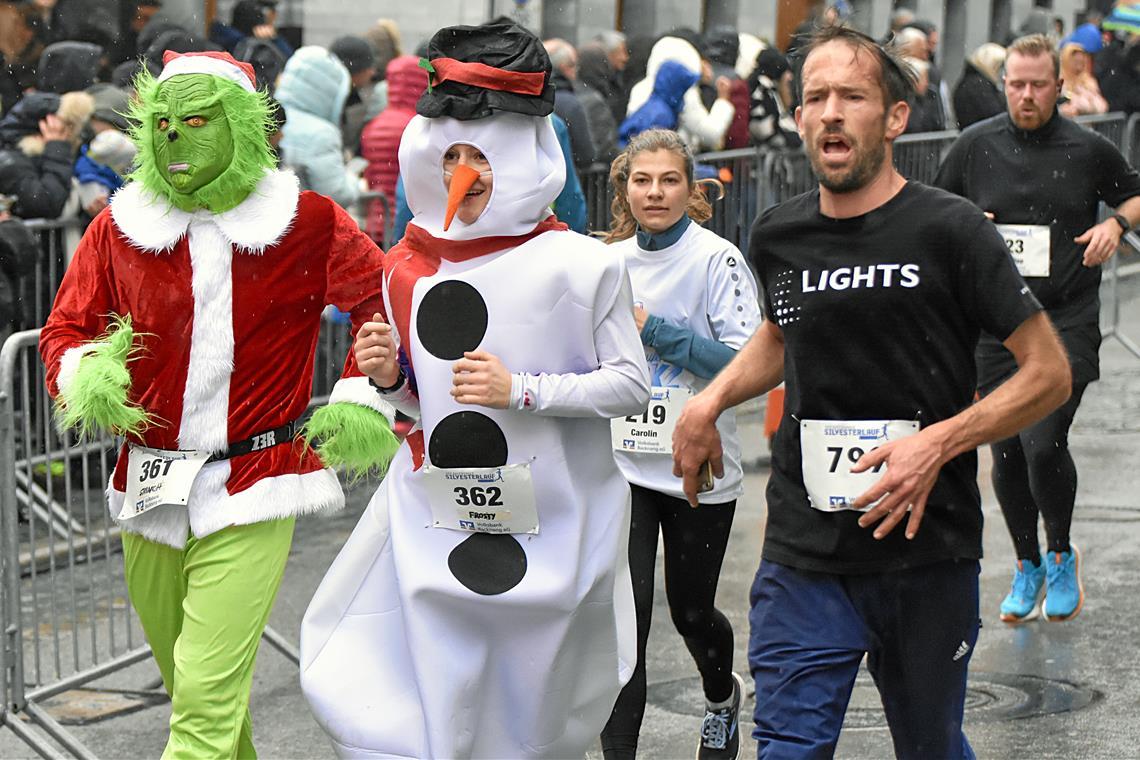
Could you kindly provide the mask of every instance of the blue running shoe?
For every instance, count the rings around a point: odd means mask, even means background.
[[[1071,619],[1081,612],[1084,599],[1083,586],[1080,579],[1080,552],[1074,544],[1067,553],[1048,552],[1046,556],[1046,580],[1047,592],[1043,607],[1043,615],[1048,622],[1059,622]]]
[[[1035,567],[1030,561],[1018,559],[1016,564],[1016,568],[1011,587],[1011,591],[1003,601],[1000,608],[1000,618],[1004,623],[1016,625],[1037,618],[1037,604],[1046,581],[1046,569],[1042,561]]]

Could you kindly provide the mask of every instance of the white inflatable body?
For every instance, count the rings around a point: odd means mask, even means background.
[[[438,270],[415,280],[402,348],[413,365],[426,460],[436,467],[481,467],[530,462],[539,524],[538,534],[494,535],[433,527],[423,468],[415,469],[414,443],[404,443],[372,501],[312,600],[302,628],[302,685],[310,706],[342,756],[421,758],[581,758],[598,735],[635,663],[635,623],[628,567],[629,490],[612,457],[608,418],[643,408],[648,396],[648,376],[632,315],[629,282],[621,259],[596,242],[570,232],[550,231],[512,248],[460,261],[440,260]],[[456,403],[450,395],[454,360],[476,348],[496,355],[533,390],[525,409],[500,410]],[[413,144],[440,121],[420,119],[409,127]],[[500,158],[482,146],[492,163],[498,193]],[[511,117],[547,126],[545,120],[507,114],[473,124]],[[457,132],[473,123],[451,122]]]

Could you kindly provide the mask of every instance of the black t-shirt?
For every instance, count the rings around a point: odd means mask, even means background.
[[[1109,140],[1055,113],[1051,120],[1034,132],[1017,129],[1006,112],[965,129],[952,146],[939,171],[934,185],[972,200],[981,209],[994,214],[996,223],[1050,225],[1050,276],[1028,278],[1027,282],[1066,341],[1077,384],[1098,377],[1098,330],[1100,267],[1085,267],[1082,262],[1085,247],[1073,240],[1096,223],[1099,201],[1114,207],[1140,193],[1140,177]],[[1013,371],[1013,358],[992,337],[984,336],[979,348],[980,384],[988,387]]]
[[[765,211],[751,232],[750,256],[763,284],[766,315],[781,328],[785,342],[785,410],[773,444],[773,463],[767,491],[768,517],[763,558],[804,569],[832,573],[882,572],[954,558],[980,559],[982,521],[974,452],[965,453],[945,465],[929,498],[921,528],[913,540],[906,540],[901,525],[880,541],[857,525],[858,511],[823,512],[810,507],[802,476],[798,420],[917,420],[924,427],[955,415],[971,404],[975,385],[974,349],[981,329],[1005,338],[1041,308],[1017,272],[999,234],[976,207],[957,196],[910,181],[890,201],[863,216],[835,220],[820,214],[818,189]]]

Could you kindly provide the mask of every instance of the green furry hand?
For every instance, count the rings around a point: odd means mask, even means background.
[[[131,379],[127,364],[132,352],[134,333],[129,316],[114,318],[106,334],[92,343],[96,347],[80,359],[76,373],[65,394],[61,392],[56,401],[56,411],[59,424],[66,429],[74,429],[83,437],[91,438],[106,430],[119,435],[138,434],[153,421],[141,407],[128,402]]]
[[[322,441],[317,447],[318,454],[327,466],[344,471],[352,481],[370,474],[383,475],[400,444],[385,417],[371,408],[348,402],[337,402],[317,409],[304,427],[302,433],[307,445],[315,439]]]

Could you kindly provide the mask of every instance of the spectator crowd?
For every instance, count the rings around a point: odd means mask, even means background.
[[[343,35],[327,46],[294,46],[277,30],[276,0],[239,0],[227,20],[214,20],[205,34],[172,22],[158,0],[111,2],[72,0],[0,0],[0,207],[19,218],[94,218],[129,173],[134,155],[125,116],[135,75],[144,67],[157,76],[166,51],[224,50],[254,67],[259,85],[276,98],[278,133],[271,138],[282,164],[297,172],[303,185],[354,209],[375,241],[396,242],[410,216],[398,170],[399,139],[429,81],[420,50],[405,50],[396,22],[382,18],[358,35]],[[851,7],[835,1],[798,28],[784,51],[751,34],[720,25],[701,33],[681,27],[651,39],[608,30],[577,45],[559,38],[545,40],[556,90],[554,125],[564,147],[569,181],[554,205],[558,216],[579,231],[586,231],[585,171],[603,172],[635,135],[653,128],[675,129],[694,153],[758,146],[766,150],[801,150],[801,140],[794,121],[798,50],[815,28],[847,22]],[[1121,5],[1104,18],[1093,14],[1066,35],[1062,20],[1037,7],[1009,38],[1030,33],[1049,34],[1059,48],[1063,86],[1059,109],[1066,116],[1140,110],[1140,6]],[[888,35],[918,75],[907,133],[961,129],[1005,110],[1001,84],[1006,47],[991,41],[969,52],[957,83],[946,82],[940,68],[939,27],[902,7],[893,14]]]

